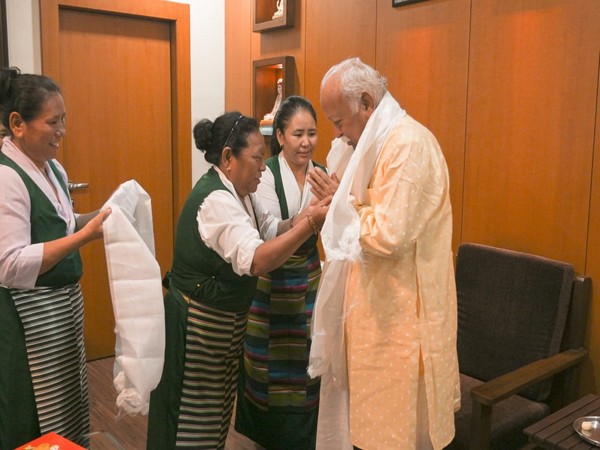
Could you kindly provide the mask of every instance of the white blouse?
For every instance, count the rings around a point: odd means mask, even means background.
[[[292,171],[282,151],[278,156],[282,181],[284,188],[288,212],[290,218],[295,215],[308,206],[313,197],[310,188],[310,184],[306,181],[301,191]],[[275,188],[275,180],[271,169],[267,166],[266,170],[263,174],[259,185],[256,194],[264,208],[279,219],[283,218],[282,217],[279,200]],[[314,168],[312,161],[309,160],[308,171]]]
[[[233,195],[223,190],[218,190],[209,194],[199,208],[197,215],[198,229],[203,242],[227,262],[231,264],[235,273],[239,275],[249,275],[256,248],[266,241],[275,237],[279,220],[268,212],[254,194],[250,194],[242,199],[237,194]],[[233,185],[220,170],[217,166],[213,166],[223,183],[232,193],[236,192]]]
[[[17,172],[8,166],[0,165],[0,284],[13,288],[28,289],[33,288],[41,267],[43,252],[43,243],[32,244],[30,216],[31,205],[29,193],[23,181]],[[13,144],[10,138],[6,137],[3,141],[1,151],[23,169],[43,192],[55,207],[58,215],[64,220],[67,234],[72,234],[75,229],[75,220],[70,199],[65,193],[49,164],[45,162],[45,170],[53,185],[53,189],[40,169],[21,151]],[[61,175],[65,184],[67,183],[67,176],[65,171],[58,161],[53,160]]]

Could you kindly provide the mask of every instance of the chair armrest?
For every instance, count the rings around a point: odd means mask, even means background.
[[[585,358],[588,353],[586,349],[576,349],[568,350],[548,358],[542,359],[534,362],[475,387],[471,389],[470,395],[472,400],[484,405],[493,405],[506,398],[521,391],[529,386],[546,379],[569,368],[578,364]]]

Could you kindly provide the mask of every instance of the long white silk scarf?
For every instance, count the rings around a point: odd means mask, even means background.
[[[321,376],[321,388],[317,437],[317,449],[329,449],[333,450],[352,449],[349,426],[349,403],[344,328],[345,313],[352,309],[352,299],[344,299],[346,282],[352,263],[361,261],[360,230],[359,217],[353,202],[362,203],[379,154],[390,131],[405,117],[406,113],[390,94],[386,94],[369,119],[346,168],[337,191],[334,196],[322,230],[321,237],[326,256],[312,321],[312,343],[309,360],[308,374],[312,377]]]
[[[164,359],[165,337],[164,310],[160,268],[155,258],[154,238],[150,197],[136,181],[131,180],[122,184],[113,194],[103,207],[112,207],[112,212],[104,223],[104,241],[110,288],[115,319],[116,343],[115,347],[114,384],[118,394],[116,405],[121,413],[136,414],[147,414],[150,393],[157,385],[160,380]]]
[[[347,166],[354,152],[353,147],[349,145],[344,137],[336,138],[331,142],[331,147],[326,158],[327,170],[329,174],[334,174],[341,180]]]

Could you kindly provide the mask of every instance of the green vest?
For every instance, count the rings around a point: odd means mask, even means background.
[[[200,236],[198,228],[197,215],[200,206],[208,195],[217,190],[224,190],[233,195],[222,182],[218,174],[214,168],[210,168],[206,174],[201,177],[187,198],[178,221],[176,232],[173,264],[170,274],[170,281],[173,286],[188,296],[208,305],[225,311],[238,312],[247,311],[255,293],[257,277],[246,275],[240,276],[234,272],[232,266],[221,258],[216,252],[205,245]]]
[[[65,222],[58,214],[54,206],[43,192],[22,168],[0,151],[0,163],[14,169],[23,181],[29,193],[31,208],[30,212],[31,234],[31,244],[42,243],[58,239],[67,236],[67,226]],[[38,276],[35,286],[56,287],[64,286],[78,282],[82,274],[82,264],[79,251],[75,250],[48,271]],[[64,192],[69,196],[67,187],[55,165],[49,160],[49,165],[55,174]]]
[[[281,171],[279,162],[278,155],[274,155],[266,160],[265,163],[271,170],[274,176],[276,194],[278,198],[281,211],[282,219],[285,220],[289,218],[289,212],[283,183],[281,175]],[[312,234],[302,245],[299,249],[300,252],[314,247],[317,242],[317,236]],[[314,166],[326,171],[325,167],[313,161],[312,160]]]

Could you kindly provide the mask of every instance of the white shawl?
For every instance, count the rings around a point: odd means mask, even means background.
[[[326,160],[327,170],[329,174],[335,174],[340,181],[354,152],[354,148],[348,144],[344,136],[339,138],[335,138],[331,143],[331,147],[327,155]]]
[[[321,387],[319,417],[317,432],[317,449],[352,449],[349,430],[348,391],[346,356],[344,341],[344,298],[346,282],[352,262],[361,261],[360,230],[359,216],[353,203],[362,204],[379,154],[391,130],[405,117],[406,113],[388,92],[370,117],[354,151],[335,194],[321,232],[321,237],[326,256],[312,321],[312,343],[309,360],[308,374],[312,377],[321,376]],[[345,306],[347,311],[353,307],[350,303]]]
[[[155,258],[155,251],[150,197],[137,182],[131,180],[122,184],[106,203],[103,208],[111,206],[112,212],[103,224],[104,242],[115,322],[116,344],[115,349],[114,384],[118,394],[116,404],[120,412],[147,414],[150,393],[157,385],[160,380],[164,359],[165,337],[164,310],[160,268]]]

